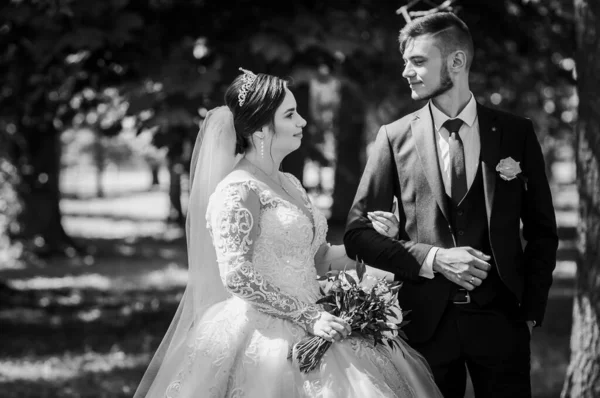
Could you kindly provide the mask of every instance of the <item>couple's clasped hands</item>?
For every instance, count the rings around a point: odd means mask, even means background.
[[[447,249],[439,248],[435,256],[433,264],[433,271],[440,273],[450,281],[470,291],[481,285],[484,279],[486,279],[491,266],[488,262],[492,257],[480,251],[468,246]],[[381,234],[392,238],[396,238],[399,231],[399,222],[393,213],[378,211],[368,213],[368,217],[371,221],[374,229]]]
[[[450,281],[470,291],[481,285],[484,279],[486,279],[491,266],[488,262],[492,257],[482,252],[471,247],[466,246],[447,249],[439,248],[435,256],[433,264],[433,271],[440,273]],[[396,238],[399,231],[399,221],[393,213],[395,210],[395,201],[391,213],[380,211],[369,212],[367,216],[372,223],[373,227],[378,233],[392,238]]]

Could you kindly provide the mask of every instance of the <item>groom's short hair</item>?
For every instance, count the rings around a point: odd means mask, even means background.
[[[430,35],[436,39],[438,47],[442,53],[442,57],[446,57],[452,52],[460,49],[466,52],[467,56],[467,63],[466,67],[467,71],[470,69],[474,55],[474,48],[472,38],[468,26],[459,18],[454,14],[450,12],[437,12],[415,19],[410,22],[401,30],[399,36],[400,50],[403,54],[409,41],[421,36],[426,35]]]

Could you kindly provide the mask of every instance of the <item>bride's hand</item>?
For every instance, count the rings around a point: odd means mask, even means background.
[[[310,326],[308,332],[314,335],[322,338],[333,343],[336,340],[341,340],[347,337],[351,330],[350,325],[342,319],[324,311],[320,313],[320,317]]]
[[[397,218],[394,213],[395,212],[396,202],[394,202],[391,212],[377,211],[367,213],[367,216],[372,223],[374,229],[379,233],[390,238],[397,238],[399,230],[399,222]]]

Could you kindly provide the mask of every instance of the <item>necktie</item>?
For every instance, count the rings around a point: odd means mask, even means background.
[[[451,185],[451,197],[454,205],[458,206],[461,201],[467,192],[467,184],[465,160],[463,143],[458,132],[463,123],[462,119],[449,119],[442,125],[450,132],[449,139],[450,158],[451,168],[451,177],[450,181]]]

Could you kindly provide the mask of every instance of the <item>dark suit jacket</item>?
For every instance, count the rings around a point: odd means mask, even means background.
[[[436,139],[429,108],[425,107],[381,128],[366,166],[348,218],[344,240],[346,250],[350,258],[360,258],[368,264],[395,274],[396,279],[404,281],[399,297],[404,310],[413,310],[409,317],[411,321],[405,330],[410,340],[418,342],[430,339],[447,304],[451,283],[439,273],[431,280],[418,276],[421,266],[432,246],[448,248],[454,246],[443,182],[438,161]],[[480,166],[483,176],[489,237],[492,252],[501,280],[519,301],[525,319],[542,322],[555,266],[558,241],[554,210],[541,149],[530,120],[477,104],[481,145]],[[370,211],[391,209],[395,196],[398,201],[400,231],[398,239],[391,239],[376,233],[365,214]],[[495,170],[498,163],[509,156],[521,164],[522,174],[528,178],[527,184],[520,178],[504,181]],[[526,246],[522,248],[520,233],[520,222]]]

